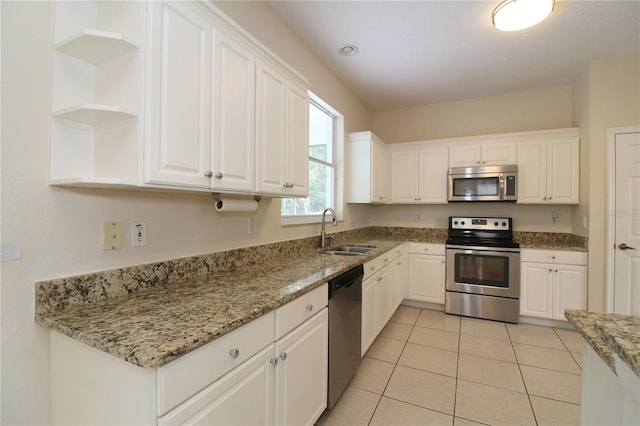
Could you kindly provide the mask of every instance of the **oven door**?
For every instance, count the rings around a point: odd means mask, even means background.
[[[447,246],[446,255],[446,290],[464,293],[495,296],[509,298],[519,298],[520,292],[520,253],[518,248],[511,249],[507,248],[492,248],[457,246]]]

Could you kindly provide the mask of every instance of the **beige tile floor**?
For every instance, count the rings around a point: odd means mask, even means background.
[[[318,425],[479,425],[578,425],[580,421],[582,340],[578,333],[569,330],[523,324],[508,324],[448,315],[435,311],[401,306],[368,351],[347,390],[331,412],[326,412],[318,421]]]

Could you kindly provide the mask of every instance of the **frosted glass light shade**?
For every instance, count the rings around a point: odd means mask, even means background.
[[[493,10],[493,23],[496,28],[503,31],[515,31],[524,29],[532,26],[542,21],[552,12],[554,5],[554,0],[505,0]]]

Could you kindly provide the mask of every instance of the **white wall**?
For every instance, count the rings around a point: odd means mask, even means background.
[[[247,235],[247,216],[224,216],[216,213],[210,196],[206,194],[64,189],[48,186],[53,14],[53,2],[2,2],[2,57],[1,238],[3,242],[13,242],[22,249],[22,259],[1,264],[2,352],[2,409],[0,423],[7,424],[49,424],[48,359],[48,332],[34,323],[34,285],[36,281],[78,274],[319,234],[318,225],[280,227],[279,200],[262,199],[257,215],[257,234]],[[265,43],[284,49],[288,60],[310,79],[314,92],[345,114],[345,129],[368,128],[370,113],[356,97],[284,28],[279,20],[263,4],[243,5],[234,11],[254,34],[271,36]],[[101,224],[106,221],[132,222],[145,221],[148,228],[148,247],[100,251]],[[366,208],[359,206],[346,209],[344,222],[332,231],[369,224]],[[125,226],[125,242],[130,237]]]
[[[633,126],[640,125],[640,55],[606,60],[595,60],[591,62],[589,69],[588,87],[582,87],[589,99],[589,109],[587,118],[581,126],[588,127],[589,149],[587,173],[581,177],[589,181],[583,185],[588,187],[588,204],[580,210],[588,212],[589,258],[588,274],[589,278],[588,305],[590,311],[605,312],[606,277],[607,231],[608,206],[607,145],[607,132],[609,128]]]

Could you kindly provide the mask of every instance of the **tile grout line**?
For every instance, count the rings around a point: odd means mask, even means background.
[[[405,341],[401,351],[397,359],[394,363],[394,366],[384,387],[377,402],[370,419],[367,423],[367,426],[370,425],[380,405],[380,403],[395,371],[398,365],[398,362],[407,345],[409,339],[416,325],[415,324],[422,310],[421,308],[418,316],[413,324],[411,324],[411,330]],[[402,305],[400,305],[391,317],[392,318],[398,310]],[[391,318],[390,320],[387,322],[391,322]]]
[[[535,424],[538,425],[539,423],[536,415],[528,388],[522,372],[521,365],[516,352],[509,328],[505,325],[506,331],[515,357],[523,384],[531,410],[534,420]]]

